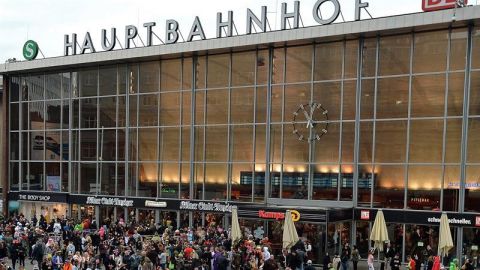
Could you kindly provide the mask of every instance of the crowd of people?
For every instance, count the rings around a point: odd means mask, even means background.
[[[134,219],[127,224],[122,218],[115,221],[106,220],[99,224],[92,217],[79,221],[73,219],[59,218],[48,220],[42,216],[28,220],[21,213],[4,220],[0,225],[0,270],[24,270],[27,262],[34,270],[188,270],[314,270],[312,263],[312,243],[301,238],[291,249],[275,250],[275,256],[273,246],[267,236],[262,238],[246,233],[241,241],[232,243],[229,229],[225,229],[218,225],[177,228],[175,224],[166,220],[161,223],[155,223],[151,218],[149,222],[138,223]],[[345,243],[342,249],[331,257],[327,252],[323,258],[323,270],[348,270],[352,268],[356,270],[361,259],[358,248]],[[368,270],[396,270],[405,269],[399,254],[389,243],[378,257],[374,257],[374,250],[370,250],[367,259]],[[407,270],[439,270],[439,257],[435,255],[431,247],[427,246],[422,256],[413,255],[408,257]],[[460,266],[458,260],[449,261],[449,270],[473,270],[475,264],[468,259]]]
[[[238,242],[232,243],[229,236],[229,230],[216,226],[177,229],[170,224],[157,224],[152,221],[148,223],[125,222],[121,219],[99,225],[95,219],[87,218],[81,221],[70,219],[53,219],[48,221],[42,216],[28,220],[21,214],[6,219],[1,225],[0,246],[0,270],[9,269],[16,270],[25,268],[25,262],[32,264],[34,269],[51,270],[162,270],[170,269],[190,270],[272,270],[279,269],[310,270],[315,269],[307,256],[309,245],[300,240],[295,246],[277,256],[273,256],[272,245],[268,238],[258,239],[248,235]]]

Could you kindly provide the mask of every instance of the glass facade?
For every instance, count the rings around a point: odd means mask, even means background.
[[[41,191],[116,196],[245,202],[256,203],[259,207],[276,204],[325,207],[388,208],[416,213],[420,210],[480,213],[480,38],[480,28],[471,27],[408,33],[281,46],[261,47],[226,53],[211,52],[174,58],[67,69],[54,73],[19,74],[9,77],[9,190],[14,191]],[[354,241],[364,257],[372,243],[368,241],[372,222],[360,220],[346,220],[322,223],[301,220],[296,223],[300,234],[319,243],[314,248],[315,262],[321,262],[323,252],[336,253],[343,242]],[[392,223],[386,220],[391,241],[403,257],[421,252],[420,243],[436,247],[439,226]],[[222,224],[223,214],[171,212],[115,207],[102,207],[102,215],[144,219],[158,218],[177,219],[178,225],[195,224],[211,220]],[[463,253],[472,253],[471,246],[480,245],[477,228],[452,227],[456,253],[466,243]],[[281,241],[281,223],[249,218],[240,221],[246,227],[266,226],[270,239]],[[95,207],[73,204],[70,212],[79,216],[95,214]]]
[[[480,212],[480,93],[480,30],[460,28],[454,29],[263,49],[69,70],[59,73],[27,74],[10,78],[10,130],[9,177],[11,190],[65,191],[75,194],[92,194],[262,202],[270,198],[312,200],[351,201],[354,206],[453,211]]]

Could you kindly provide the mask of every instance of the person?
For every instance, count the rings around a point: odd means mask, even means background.
[[[386,265],[386,269],[388,269],[388,266],[391,265],[390,263],[393,258],[394,257],[396,253],[393,247],[392,247],[390,242],[388,243],[387,244],[384,253]]]
[[[19,266],[25,268],[25,263],[26,251],[25,247],[21,244],[20,244],[17,249],[18,253]]]
[[[312,264],[312,260],[307,260],[307,264],[305,268],[303,269],[306,270],[315,270],[315,268]]]
[[[392,258],[390,262],[390,266],[391,270],[400,270],[401,264],[400,256],[399,253],[396,253],[394,257]]]
[[[476,268],[474,268],[472,263],[470,259],[466,259],[464,265],[460,268],[463,270],[473,270]]]
[[[274,255],[270,255],[269,259],[265,260],[263,270],[278,270],[279,268],[279,267],[277,263],[274,258]]]
[[[422,256],[423,254],[424,263],[425,267],[427,267],[429,262],[430,257],[432,257],[432,261],[433,263],[433,258],[434,254],[433,250],[430,244],[428,244],[426,248],[424,250]]]
[[[154,267],[152,261],[147,257],[145,257],[145,258],[142,265],[141,264],[141,269],[144,270],[154,270]]]
[[[52,264],[53,270],[58,270],[62,268],[62,263],[63,265],[62,259],[61,252],[57,252],[52,258]]]
[[[342,250],[341,259],[342,270],[348,270],[348,263],[350,259],[351,256],[351,252],[348,241],[344,246]]]
[[[374,249],[370,249],[368,253],[367,263],[368,267],[368,270],[374,270],[374,259],[373,252],[374,254]]]
[[[227,258],[224,255],[224,253],[222,249],[219,249],[217,253],[216,253],[217,255],[214,260],[214,269],[217,270],[227,270],[228,266],[229,263]]]
[[[70,258],[67,258],[65,261],[65,262],[63,266],[63,270],[73,270],[73,266],[71,262]]]
[[[17,240],[14,240],[10,248],[10,255],[12,263],[12,269],[15,270],[17,259],[18,261],[18,249],[19,243],[18,245]]]
[[[298,268],[300,268],[300,262],[297,254],[295,250],[293,250],[288,254],[287,259],[287,267],[289,267],[294,270]]]
[[[426,270],[433,270],[434,260],[433,256],[429,256],[427,260],[427,263],[425,267],[426,267]]]
[[[311,243],[308,239],[305,244],[305,249],[307,256],[308,259],[311,260],[312,260],[313,256],[312,247]]]
[[[441,267],[440,258],[439,256],[435,256],[433,260],[433,263],[432,270],[440,270]]]
[[[413,259],[411,255],[408,255],[407,258],[407,269],[410,270],[415,270],[416,268],[416,263],[414,259]]]
[[[299,270],[304,270],[304,266],[306,255],[305,251],[303,249],[299,248],[298,247],[296,251],[299,261],[299,267],[296,268]]]
[[[459,269],[458,260],[459,259],[455,258],[450,262],[449,269],[450,270],[457,270]]]
[[[263,257],[265,261],[269,260],[271,255],[268,249],[268,247],[264,246],[263,249]]]
[[[167,262],[167,258],[168,258],[166,250],[165,249],[160,253],[159,258],[159,264],[162,269],[166,269]]]
[[[418,254],[415,254],[413,258],[414,258],[415,262],[415,270],[421,270],[421,262],[420,258]]]
[[[340,257],[338,253],[336,253],[332,261],[333,267],[337,270],[339,270],[339,267],[341,263],[341,261]]]
[[[325,254],[325,255],[323,259],[323,270],[329,270],[329,266],[327,266],[331,263],[331,259],[328,252],[326,253]]]
[[[53,270],[53,265],[52,267],[51,259],[49,258],[45,258],[41,263],[41,269],[44,270]]]
[[[353,270],[357,270],[358,266],[358,262],[360,258],[359,251],[356,245],[353,245],[353,248],[351,254],[351,258],[353,266]]]

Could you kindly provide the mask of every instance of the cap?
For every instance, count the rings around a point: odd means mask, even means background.
[[[307,263],[309,265],[311,265],[312,264],[312,260],[308,260]]]

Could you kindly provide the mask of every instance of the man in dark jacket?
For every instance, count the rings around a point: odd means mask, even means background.
[[[292,269],[300,268],[301,266],[300,259],[299,261],[298,254],[297,255],[296,251],[292,250],[287,256],[287,266],[291,268]]]
[[[35,245],[32,252],[32,258],[37,261],[38,265],[42,265],[40,264],[42,263],[45,249],[45,245],[40,239]]]
[[[214,265],[213,265],[215,270],[227,270],[228,266],[229,263],[227,258],[224,255],[224,253],[222,249],[216,254],[216,255],[214,258]]]

